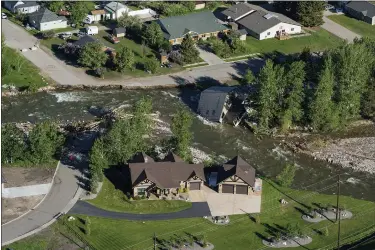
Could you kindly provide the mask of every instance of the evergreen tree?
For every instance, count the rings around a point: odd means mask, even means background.
[[[301,1],[297,2],[297,10],[296,12],[298,20],[302,25],[308,27],[319,26],[324,23],[323,22],[323,13],[325,6],[325,2],[323,1]]]
[[[247,70],[241,82],[243,86],[244,85],[253,85],[255,83],[256,79],[252,71],[251,70]]]
[[[188,110],[180,108],[174,116],[172,120],[171,130],[173,134],[172,141],[173,146],[172,146],[175,150],[176,154],[186,161],[191,161],[191,153],[190,149],[192,137],[191,129],[192,121],[192,117]]]
[[[159,67],[159,61],[158,61],[154,58],[151,58],[147,59],[144,63],[144,69],[147,71],[151,72],[153,74],[157,72]]]
[[[297,1],[275,1],[273,5],[277,11],[277,12],[282,13],[288,16],[293,19],[296,19],[297,7]]]
[[[108,56],[103,50],[103,46],[98,42],[91,42],[87,44],[80,50],[78,61],[82,66],[88,67],[94,70],[96,70],[102,68],[105,64],[108,58]]]
[[[185,36],[181,44],[181,53],[183,57],[184,62],[187,63],[191,63],[196,61],[199,56],[199,52],[195,46],[195,43],[189,34]]]
[[[156,22],[152,22],[150,25],[146,26],[146,27],[143,33],[143,38],[146,43],[147,44],[151,47],[157,50],[162,43],[164,39],[163,33],[160,27]]]
[[[332,130],[338,126],[338,120],[337,113],[335,107],[336,106],[333,100],[334,92],[334,77],[332,69],[332,60],[329,54],[325,59],[324,68],[320,74],[320,78],[315,90],[312,101],[309,108],[309,116],[311,123],[312,127],[317,130]]]
[[[126,69],[130,69],[133,70],[134,68],[135,58],[134,53],[132,50],[128,48],[124,45],[122,45],[117,51],[116,53],[115,60],[116,67],[118,71],[123,73]]]
[[[259,122],[258,127],[261,129],[269,129],[269,127],[274,118],[275,114],[277,94],[278,88],[277,90],[277,85],[276,81],[277,77],[273,62],[271,60],[267,60],[265,66],[261,70],[258,77],[259,91],[259,96],[257,101],[258,105],[258,116]]]
[[[1,132],[1,162],[4,163],[12,163],[25,158],[25,148],[24,133],[13,124],[7,124],[2,127]]]
[[[281,126],[283,130],[288,129],[293,122],[299,122],[303,115],[302,104],[304,97],[304,92],[305,70],[304,72],[305,63],[301,61],[296,61],[291,64],[288,68],[285,78],[286,85],[285,88],[285,93],[286,91],[284,102],[281,120]]]
[[[284,187],[290,187],[294,180],[296,170],[297,170],[295,165],[293,164],[287,164],[282,171],[276,178],[279,184]]]

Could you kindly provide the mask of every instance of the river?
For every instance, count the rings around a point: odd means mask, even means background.
[[[122,106],[126,109],[131,108],[132,104],[143,96],[152,97],[154,113],[158,113],[156,134],[170,134],[169,124],[172,116],[179,105],[188,105],[194,112],[199,98],[199,91],[187,88],[180,89],[128,90],[104,90],[98,91],[92,90],[45,93],[38,93],[31,95],[22,95],[14,97],[2,97],[2,122],[34,122],[48,119],[61,120],[91,120],[96,117],[90,113],[93,107],[102,108],[110,108]],[[335,183],[337,172],[340,168],[321,161],[316,161],[307,156],[292,153],[282,149],[279,145],[279,139],[265,138],[260,140],[245,128],[239,127],[235,128],[229,124],[218,124],[207,122],[196,115],[192,128],[194,135],[194,147],[197,153],[203,158],[214,153],[222,158],[231,158],[238,154],[242,156],[247,162],[254,166],[261,175],[272,177],[278,174],[287,162],[293,162],[299,167],[293,184],[294,188],[305,188],[309,190],[319,190],[331,184]],[[341,169],[342,175],[341,193],[358,198],[375,201],[375,175],[361,172],[355,172],[349,169]],[[336,191],[334,187],[321,192],[333,195]]]

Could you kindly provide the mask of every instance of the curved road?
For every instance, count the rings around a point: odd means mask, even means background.
[[[83,201],[78,201],[74,206],[69,212],[69,214],[77,214],[93,216],[109,218],[116,219],[139,220],[164,220],[186,218],[190,218],[207,216],[211,216],[210,210],[206,202],[198,202],[192,203],[192,207],[188,209],[176,212],[169,213],[155,214],[136,214],[117,212],[110,211],[99,208],[87,202]]]

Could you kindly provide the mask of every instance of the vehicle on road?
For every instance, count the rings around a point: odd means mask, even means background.
[[[114,44],[116,44],[120,42],[119,38],[116,37],[112,35],[108,35],[107,38],[108,40]]]
[[[2,13],[2,19],[7,19],[7,15],[4,13]]]
[[[87,26],[85,30],[87,35],[97,35],[99,31],[97,26]]]

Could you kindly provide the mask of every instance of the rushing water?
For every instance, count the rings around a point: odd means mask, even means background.
[[[124,90],[90,91],[77,91],[46,93],[39,93],[32,95],[2,98],[2,122],[23,122],[27,121],[34,122],[47,119],[62,120],[88,120],[96,118],[91,113],[92,108],[110,108],[122,106],[126,109],[130,108],[132,104],[143,96],[148,96],[152,98],[154,111],[160,115],[155,119],[157,124],[156,134],[166,134],[170,133],[169,123],[172,115],[179,105],[188,105],[194,112],[199,98],[199,92],[191,89],[169,89],[167,90]],[[335,176],[339,168],[320,161],[315,161],[310,157],[303,155],[295,155],[279,146],[279,141],[271,138],[264,138],[260,140],[246,129],[225,124],[221,125],[209,122],[196,115],[192,128],[194,133],[194,147],[202,158],[214,153],[222,158],[230,158],[239,154],[252,165],[263,175],[274,177],[282,169],[286,162],[295,162],[299,168],[294,185],[297,189],[306,187],[310,190],[319,190],[329,185],[334,184],[336,180]],[[343,169],[343,173],[341,189],[342,194],[348,195],[358,198],[375,201],[375,175]],[[321,192],[332,194],[336,192],[334,187]]]

